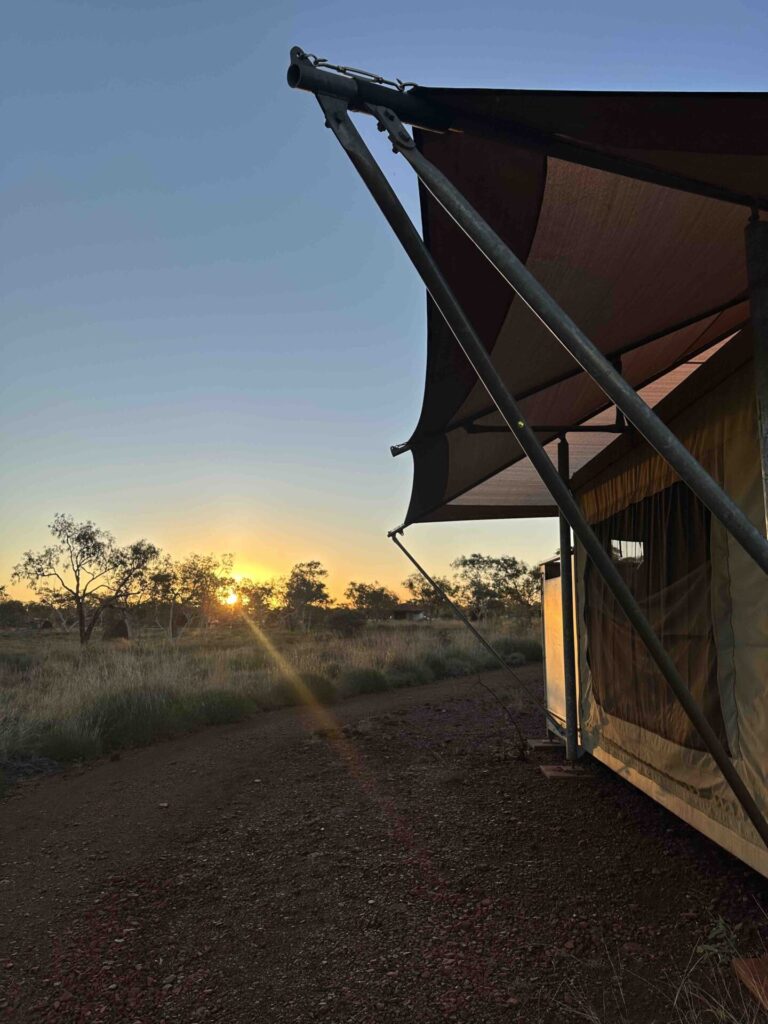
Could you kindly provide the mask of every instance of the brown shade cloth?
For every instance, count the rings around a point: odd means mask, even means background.
[[[748,321],[743,234],[749,211],[737,204],[700,196],[554,157],[504,138],[506,127],[516,124],[603,148],[731,188],[750,189],[768,177],[768,95],[570,93],[420,89],[420,94],[452,108],[455,126],[493,122],[499,130],[495,138],[474,134],[416,132],[418,146],[455,184],[600,349],[619,363],[624,376],[638,389],[657,383],[651,401],[658,401],[675,384],[674,368],[683,367]],[[473,430],[502,425],[441,317],[428,299],[428,357],[424,402],[419,422],[408,444],[414,459],[414,486],[405,522],[556,514],[553,504],[521,459],[521,451],[508,433]],[[607,407],[604,396],[430,196],[421,191],[425,240],[531,424],[565,426],[585,423]],[[581,435],[579,465],[606,445],[606,435]],[[541,434],[544,443],[557,435]]]

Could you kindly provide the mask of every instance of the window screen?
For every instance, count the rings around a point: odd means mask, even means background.
[[[710,606],[710,513],[681,482],[630,506],[593,527],[718,736],[726,742],[717,684],[717,665]],[[598,572],[588,562],[585,576],[587,641],[587,653],[596,701],[607,713],[640,726],[681,745],[704,750],[704,746],[669,687]]]

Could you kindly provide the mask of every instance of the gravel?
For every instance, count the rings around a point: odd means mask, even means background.
[[[586,781],[546,781],[537,766],[558,757],[548,752],[523,760],[498,704],[470,678],[359,698],[317,714],[289,709],[125,755],[120,760],[21,783],[2,804],[0,879],[0,1013],[17,1022],[175,1024],[196,1022],[300,1024],[566,1022],[594,1007],[593,1021],[670,1022],[669,992],[696,946],[716,934],[712,955],[754,951],[763,943],[765,881],[595,762]],[[539,713],[520,719],[526,735],[542,734]],[[482,679],[499,691],[506,689],[503,674],[489,673]],[[536,667],[524,668],[527,685],[540,685]]]

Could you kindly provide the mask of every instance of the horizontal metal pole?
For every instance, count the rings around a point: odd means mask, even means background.
[[[443,112],[432,103],[420,99],[405,91],[400,91],[365,80],[330,72],[314,66],[302,49],[294,46],[290,51],[291,61],[287,74],[287,82],[290,87],[340,99],[346,102],[351,110],[368,114],[366,103],[396,105],[404,121],[410,124],[434,131],[443,132],[449,130],[452,118],[449,112]]]
[[[511,144],[580,165],[751,208],[768,209],[768,196],[751,195],[671,172],[595,147],[561,138],[519,123],[482,118],[455,111],[448,105],[408,91],[401,91],[361,79],[330,72],[314,66],[301,47],[293,47],[287,75],[288,84],[292,87],[345,100],[352,111],[370,113],[365,104],[385,106],[393,110],[403,122],[435,132],[455,131],[462,134],[472,134],[505,140]]]
[[[678,323],[661,331],[630,342],[610,354],[610,360],[620,360],[621,356],[651,343],[695,323],[702,322],[747,301],[748,297],[746,291],[733,299]],[[425,439],[444,436],[456,430],[462,429],[495,412],[495,406],[489,405],[461,419],[451,422],[442,429],[420,433],[417,439],[390,446],[393,456],[403,454]],[[642,381],[637,387],[644,387],[656,381],[672,370],[731,335],[744,324],[729,327],[718,334],[711,337],[701,349],[697,349],[674,362],[663,370]],[[542,392],[546,388],[573,379],[583,372],[581,368],[578,366],[547,381],[543,388],[540,384],[517,393],[513,396],[519,401]],[[609,406],[605,406],[601,409],[597,409],[590,415],[596,415]],[[744,322],[750,319],[747,312]]]
[[[610,556],[585,519],[576,501],[533,431],[527,426],[518,406],[506,387],[485,348],[397,196],[351,121],[345,103],[320,95],[318,100],[330,127],[355,167],[422,278],[432,299],[521,447],[529,458],[593,563],[602,576],[683,708],[763,842],[768,846],[768,824],[706,717],[686,686],[675,665],[653,630]]]
[[[410,143],[404,142],[401,123],[387,116],[387,112],[377,109],[380,124],[388,131],[393,144],[409,163],[425,186],[556,339],[574,358],[657,452],[674,468],[681,478],[760,567],[768,574],[768,541],[717,482],[703,468],[671,430],[656,414],[558,304],[534,276],[448,179]]]
[[[618,424],[589,426],[580,424],[570,425],[565,424],[561,425],[532,425],[531,429],[537,433],[552,433],[557,435],[571,433],[604,433],[619,434],[627,432],[629,428],[627,426]],[[467,433],[475,434],[490,433],[508,433],[508,427],[499,425],[495,426],[487,426],[476,424],[467,424],[464,428]]]

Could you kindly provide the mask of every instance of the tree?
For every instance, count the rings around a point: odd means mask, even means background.
[[[273,611],[277,593],[277,584],[274,580],[258,583],[246,577],[235,581],[233,589],[244,612],[251,618],[260,623],[264,622]]]
[[[77,522],[69,515],[57,514],[49,528],[55,543],[37,552],[27,551],[13,571],[12,580],[26,582],[41,601],[60,611],[72,609],[76,617],[81,645],[87,645],[106,606],[125,607],[146,592],[152,567],[159,555],[158,548],[143,539],[123,547],[118,546],[110,533],[95,526],[91,521]]]
[[[17,627],[25,625],[28,619],[26,607],[23,602],[18,600],[5,598],[0,593],[0,627]]]
[[[225,553],[220,559],[212,555],[193,554],[177,561],[167,556],[157,565],[150,578],[149,596],[155,608],[155,622],[167,631],[170,640],[177,639],[192,623],[203,621],[212,615],[218,613],[222,600],[233,588],[232,566],[233,556]]]
[[[310,628],[313,610],[330,605],[330,600],[324,580],[329,574],[318,560],[295,564],[288,576],[281,581],[280,586],[283,607],[288,613],[292,621],[307,630]]]
[[[455,572],[456,594],[471,616],[480,617],[488,614],[508,612],[517,608],[530,607],[533,602],[532,571],[526,563],[512,556],[489,556],[475,553],[467,556],[461,556],[452,563]]]
[[[413,603],[419,606],[429,617],[435,617],[447,608],[446,604],[436,592],[430,583],[419,573],[414,573],[402,581],[402,585],[408,592]],[[449,579],[439,576],[434,576],[435,581],[445,592],[449,597],[453,597],[455,588],[453,584]]]
[[[348,585],[344,595],[350,607],[364,615],[369,619],[384,619],[390,617],[399,603],[397,596],[390,590],[376,581],[371,584],[353,582]]]

